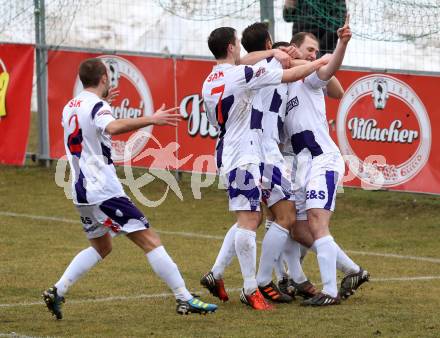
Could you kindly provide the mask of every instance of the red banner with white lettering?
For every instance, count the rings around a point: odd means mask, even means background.
[[[347,173],[343,180],[345,186],[433,193],[440,194],[440,136],[440,109],[435,100],[434,90],[440,87],[440,78],[431,76],[388,74],[352,71],[340,71],[337,75],[345,90],[345,96],[340,100],[327,99],[327,117],[331,135],[339,146],[347,164]],[[161,58],[120,55],[100,55],[110,70],[112,85],[118,88],[122,94],[112,104],[113,115],[118,118],[151,115],[163,102],[168,107],[179,106],[182,119],[177,129],[169,127],[146,128],[142,133],[133,133],[113,139],[113,155],[115,162],[124,163],[124,149],[130,147],[130,162],[136,166],[166,169],[178,169],[183,171],[215,173],[214,153],[217,131],[208,123],[201,98],[201,87],[214,62],[205,60],[177,60]],[[49,51],[49,98],[51,157],[64,156],[63,133],[60,123],[63,106],[82,89],[77,73],[80,62],[89,57],[96,57],[96,54],[59,51]]]
[[[180,106],[180,112],[184,120],[180,123],[178,137],[178,141],[180,145],[179,156],[188,160],[180,166],[180,170],[200,173],[205,172],[216,173],[216,166],[214,154],[215,146],[218,133],[216,129],[208,123],[207,117],[204,111],[203,102],[201,95],[201,89],[206,76],[211,72],[214,62],[210,62],[197,60],[178,60],[176,64],[176,80],[178,105]]]
[[[48,103],[49,108],[50,152],[51,158],[59,158],[65,154],[63,139],[63,130],[61,126],[62,111],[65,104],[83,90],[82,85],[77,74],[80,63],[87,58],[100,57],[109,69],[111,85],[120,91],[120,95],[112,102],[112,113],[117,118],[133,118],[152,115],[163,104],[169,108],[175,106],[174,75],[174,61],[170,59],[121,55],[99,55],[85,52],[49,51],[49,63],[48,67],[49,85]],[[177,165],[177,158],[176,127],[154,127],[150,126],[136,132],[119,135],[112,138],[112,158],[117,163],[129,162],[135,166],[165,169],[175,169]],[[123,154],[128,148],[130,152]]]
[[[24,165],[29,133],[31,110],[32,84],[34,61],[34,46],[30,45],[8,44],[0,44],[0,164],[19,165]]]
[[[440,194],[440,109],[435,91],[440,87],[440,77],[415,75],[388,74],[352,71],[340,71],[337,76],[346,91],[341,101],[327,100],[327,115],[332,137],[336,140],[345,159],[348,169],[344,182],[344,186],[355,186],[370,189],[381,189],[433,193]]]

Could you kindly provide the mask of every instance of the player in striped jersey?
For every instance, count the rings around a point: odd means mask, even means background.
[[[295,194],[297,201],[297,223],[295,227],[295,238],[313,249],[317,254],[323,285],[323,291],[302,303],[304,305],[320,306],[340,304],[340,297],[348,297],[358,286],[369,279],[369,274],[352,261],[336,243],[330,234],[329,227],[330,218],[335,206],[336,190],[337,186],[344,174],[344,162],[338,148],[330,136],[326,117],[324,95],[323,89],[327,87],[332,78],[341,65],[351,33],[347,16],[346,24],[338,31],[339,41],[332,58],[329,64],[305,78],[304,82],[293,83],[289,85],[289,90],[286,114],[285,132],[294,154],[296,172],[291,174],[295,176]],[[318,49],[317,40],[315,44],[304,45],[304,41],[296,41],[304,51],[304,57],[310,61],[315,60]],[[342,282],[338,293],[336,281],[336,265],[346,270],[347,275]],[[310,34],[305,36],[313,40]]]
[[[240,43],[233,28],[227,27],[222,27],[211,32],[208,41],[208,45],[217,62],[203,84],[202,94],[204,99],[206,111],[210,123],[219,128],[220,132],[216,148],[216,157],[219,173],[227,184],[229,200],[229,210],[235,212],[237,223],[233,226],[234,230],[229,237],[234,246],[240,265],[244,281],[244,285],[241,296],[243,302],[258,310],[266,310],[271,308],[259,291],[255,275],[256,271],[256,249],[255,232],[261,220],[260,206],[261,194],[260,180],[261,180],[260,164],[263,160],[263,153],[261,145],[263,111],[259,99],[255,100],[255,96],[258,90],[264,87],[277,85],[283,82],[290,82],[303,78],[327,63],[329,59],[323,59],[298,67],[285,70],[279,69],[269,69],[264,66],[256,66],[238,65],[240,61]],[[271,50],[261,53],[262,58],[276,56],[283,52]],[[216,296],[216,283],[204,285]]]
[[[177,108],[165,110],[163,105],[154,115],[136,118],[114,119],[110,106],[105,100],[110,89],[109,72],[101,59],[95,58],[83,61],[79,68],[79,77],[84,87],[83,91],[67,103],[63,111],[62,122],[66,154],[71,168],[72,180],[73,201],[80,216],[84,231],[90,243],[89,247],[78,253],[71,262],[57,283],[43,293],[43,298],[50,312],[58,319],[62,319],[61,307],[64,302],[64,296],[72,285],[81,277],[107,256],[112,251],[112,240],[111,233],[124,234],[143,251],[154,271],[168,286],[174,294],[177,302],[176,310],[179,314],[215,312],[217,305],[205,303],[194,297],[187,289],[178,268],[166,251],[158,236],[152,229],[147,219],[126,195],[118,178],[111,157],[111,136],[139,129],[149,125],[177,125],[180,115],[174,113]]]

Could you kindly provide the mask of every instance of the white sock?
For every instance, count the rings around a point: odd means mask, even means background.
[[[276,262],[280,257],[286,241],[289,235],[289,232],[274,221],[268,230],[265,235],[262,243],[260,260],[259,265],[258,272],[256,277],[258,285],[264,287],[272,281],[272,271]]]
[[[284,278],[288,278],[288,274],[285,269],[285,264],[284,266],[285,258],[283,252],[282,252],[280,256],[276,261],[274,264],[274,270],[277,281],[278,282],[279,282]]]
[[[177,299],[186,301],[194,298],[186,288],[185,283],[179,271],[177,266],[168,254],[163,246],[159,246],[146,254],[146,256],[155,273],[163,280],[172,291]]]
[[[237,228],[237,223],[235,223],[228,231],[225,236],[220,250],[211,271],[212,271],[215,279],[222,279],[225,271],[226,267],[229,266],[233,259],[236,255],[235,248],[235,235]]]
[[[55,285],[58,295],[63,296],[65,295],[69,287],[72,285],[81,277],[98,263],[102,259],[98,252],[92,247],[88,247],[76,255],[71,262],[60,279]]]
[[[333,297],[337,297],[336,267],[337,250],[337,246],[334,241],[332,236],[328,235],[320,238],[313,243],[313,245],[316,249],[318,262],[322,281],[323,285],[323,292]]]
[[[337,247],[337,256],[336,267],[337,269],[345,274],[355,273],[359,272],[360,268],[360,267],[351,260],[339,246],[337,243],[335,243]],[[310,249],[310,250],[316,253],[316,249],[313,245]]]
[[[360,267],[349,258],[345,252],[341,249],[337,243],[335,243],[337,247],[337,269],[341,271],[345,274],[348,275],[346,274],[356,273],[360,271]]]
[[[309,250],[309,248],[301,244],[300,245],[301,257],[300,259],[302,265],[303,261]]]
[[[255,277],[256,269],[256,233],[250,230],[239,228],[237,228],[235,236],[235,246],[236,252],[240,265],[242,274],[244,281],[244,290],[246,295],[252,294],[257,288],[257,282]]]
[[[286,268],[285,264],[286,260],[282,252],[278,260],[275,262],[274,267],[274,271],[276,278],[277,282],[279,282],[285,278],[289,278],[289,274],[286,270]],[[265,223],[265,227],[266,231],[268,231],[270,227],[274,222],[273,220],[267,219],[266,219]]]
[[[285,255],[289,270],[289,276],[293,279],[295,283],[301,283],[306,281],[307,279],[302,268],[301,261],[301,248],[300,250],[301,245],[290,237],[286,241],[284,248],[284,255]]]

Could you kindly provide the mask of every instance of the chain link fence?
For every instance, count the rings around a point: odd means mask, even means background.
[[[290,41],[293,23],[306,20],[324,30],[335,31],[340,24],[342,19],[335,16],[342,3],[351,15],[351,24],[354,35],[348,49],[344,65],[365,68],[396,69],[404,71],[440,71],[440,3],[436,0],[348,0],[345,5],[343,0],[297,0],[297,9],[290,18],[283,17],[283,6],[290,0],[202,0],[45,0],[46,43],[54,47],[71,47],[140,52],[211,57],[206,42],[209,32],[218,26],[233,26],[239,33],[248,25],[260,19],[264,6],[273,7],[275,33],[275,40]],[[0,23],[0,42],[35,43],[34,0],[0,0],[0,14],[3,19]]]

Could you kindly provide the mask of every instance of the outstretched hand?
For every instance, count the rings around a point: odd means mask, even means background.
[[[351,38],[352,37],[352,33],[349,24],[350,14],[347,13],[345,20],[344,26],[338,29],[337,32],[338,37],[341,42],[347,44]]]
[[[161,104],[163,105],[152,115],[153,124],[162,126],[165,125],[173,126],[177,126],[178,122],[181,120],[182,116],[178,113],[179,107],[174,107],[169,109],[165,109],[165,104]]]

